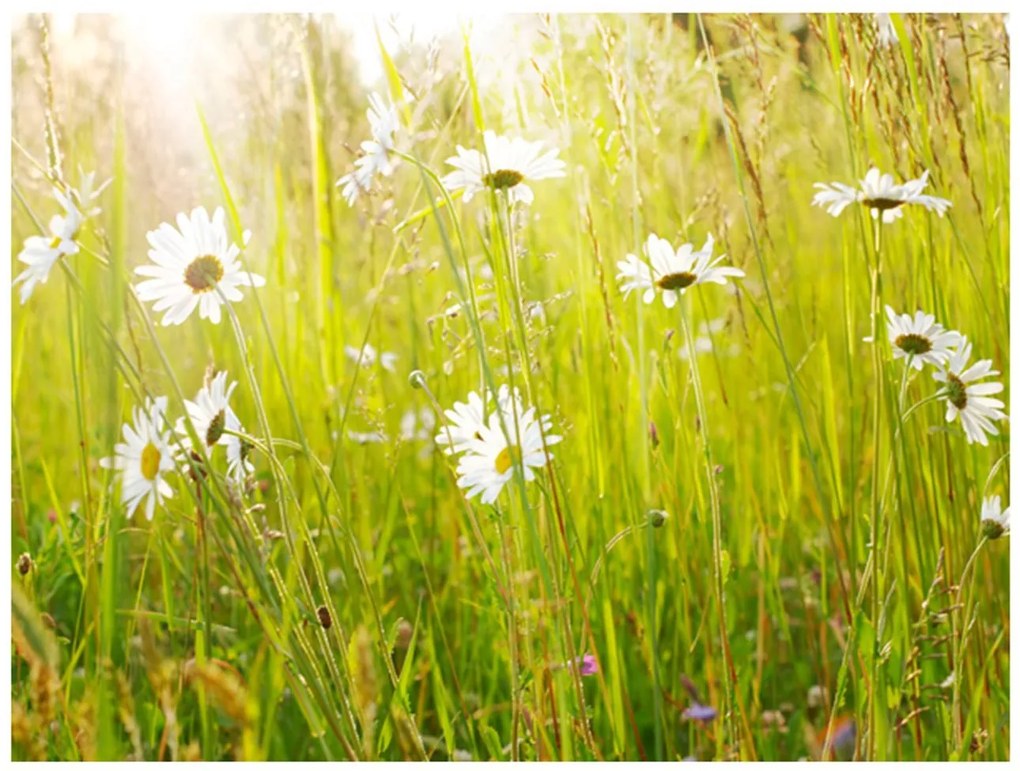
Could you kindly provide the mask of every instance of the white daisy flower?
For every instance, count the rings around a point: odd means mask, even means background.
[[[870,209],[873,218],[878,218],[880,213],[884,223],[890,223],[903,216],[902,207],[906,204],[917,204],[937,213],[941,218],[952,204],[947,199],[921,194],[928,182],[929,171],[925,171],[920,178],[896,186],[891,175],[881,174],[877,168],[871,168],[861,182],[861,190],[841,183],[815,183],[820,192],[815,194],[812,205],[821,206],[832,216],[837,216],[849,205],[858,202]]]
[[[85,218],[76,206],[71,195],[54,188],[53,195],[64,210],[64,214],[54,215],[49,224],[49,236],[31,236],[25,240],[23,248],[17,259],[28,266],[13,280],[13,285],[22,284],[19,295],[21,304],[25,303],[31,296],[37,284],[45,283],[53,266],[62,255],[72,255],[78,253],[79,247],[75,240]]]
[[[1010,507],[1002,508],[1000,495],[983,498],[981,513],[982,533],[989,539],[995,539],[1009,534],[1010,524]]]
[[[469,442],[481,438],[481,429],[487,425],[487,419],[492,409],[490,405],[492,400],[490,395],[484,400],[475,392],[469,392],[466,403],[455,402],[453,408],[444,411],[447,422],[435,436],[436,444],[446,448],[446,454],[455,454],[465,451]],[[510,409],[511,393],[507,384],[499,388],[497,399],[497,409],[505,411]],[[521,412],[519,392],[515,388],[512,399],[516,402],[518,412]]]
[[[154,400],[147,400],[144,409],[136,406],[133,411],[133,424],[124,424],[123,431],[124,442],[115,444],[115,457],[100,459],[100,465],[105,468],[112,468],[120,472],[122,484],[122,502],[126,505],[128,517],[132,516],[143,500],[147,499],[145,511],[147,520],[153,519],[155,505],[173,496],[173,491],[163,476],[174,470],[175,464],[170,445],[170,430],[165,430],[164,419],[167,402],[166,397],[158,397]]]
[[[712,338],[723,332],[727,323],[726,318],[719,318],[706,322],[701,322],[698,327],[697,334],[694,341],[695,354],[699,356],[705,354],[714,353],[718,356],[731,357],[739,355],[740,349],[738,345],[734,344],[723,346],[718,345],[719,340]],[[677,349],[678,356],[685,361],[690,359],[690,353],[686,345],[680,345]]]
[[[216,325],[221,320],[221,305],[225,302],[237,302],[243,299],[239,286],[260,287],[266,284],[262,276],[242,270],[238,258],[241,249],[229,240],[224,222],[224,210],[218,206],[210,219],[204,206],[193,210],[189,216],[183,213],[177,215],[177,228],[162,222],[158,229],[147,233],[147,239],[151,247],[148,254],[154,264],[137,267],[135,273],[149,278],[134,287],[140,300],[154,302],[154,312],[167,311],[162,320],[164,326],[183,323],[197,307],[201,318],[207,318]],[[246,246],[251,232],[245,231],[243,241]]]
[[[388,441],[388,436],[383,432],[379,431],[359,432],[352,430],[348,430],[347,435],[349,439],[357,444],[361,445],[379,443],[384,443]]]
[[[934,379],[946,385],[939,393],[947,402],[946,420],[951,423],[959,416],[969,443],[976,443],[988,446],[987,434],[998,435],[999,431],[992,421],[1008,419],[1002,410],[1004,403],[990,395],[1003,392],[1004,384],[997,382],[976,382],[983,378],[1000,374],[991,368],[992,360],[981,360],[968,368],[972,347],[965,336],[961,336],[959,346],[950,356],[945,369],[933,374]]]
[[[377,361],[384,370],[391,372],[395,372],[395,363],[398,357],[395,353],[382,351],[381,354],[371,344],[366,343],[362,349],[359,349],[349,345],[344,346],[345,354],[352,362],[365,368],[370,368],[375,365]]]
[[[725,256],[724,254],[712,261],[713,239],[710,234],[700,251],[694,253],[692,244],[682,244],[675,252],[669,241],[658,237],[654,233],[649,235],[643,249],[647,262],[629,253],[625,261],[618,261],[617,279],[626,297],[633,289],[644,290],[643,300],[647,304],[653,303],[657,293],[661,291],[663,302],[667,308],[672,308],[686,289],[697,284],[709,283],[726,284],[728,277],[744,277],[743,270],[729,266],[715,267]]]
[[[394,134],[399,127],[399,116],[394,105],[385,101],[376,94],[371,94],[369,98],[370,106],[367,112],[372,139],[361,142],[362,156],[355,160],[355,170],[338,179],[337,185],[342,187],[342,195],[351,207],[362,192],[369,192],[372,181],[376,174],[391,175],[395,166],[394,161],[388,154],[395,149]]]
[[[437,445],[446,447],[446,454],[452,454],[464,451],[469,441],[480,438],[480,430],[485,424],[486,405],[482,398],[475,392],[470,392],[467,397],[467,403],[455,402],[453,408],[444,411],[447,422],[434,437]]]
[[[881,46],[886,47],[899,43],[899,39],[889,13],[876,13],[874,16],[878,31],[878,41]]]
[[[249,450],[238,436],[225,433],[224,429],[239,433],[244,430],[240,421],[228,402],[236,386],[236,382],[227,383],[227,372],[221,371],[201,387],[194,401],[185,400],[185,407],[197,434],[210,452],[217,445],[225,446],[228,466],[228,475],[238,482],[255,471],[254,465],[247,458]],[[186,448],[191,447],[184,418],[178,419],[175,430],[181,438],[181,444]]]
[[[79,165],[79,176],[81,181],[78,187],[70,191],[76,203],[85,217],[91,218],[101,213],[101,209],[97,204],[98,198],[111,182],[111,177],[95,188],[96,171],[85,173]]]
[[[467,442],[457,468],[458,486],[467,490],[466,495],[469,499],[481,493],[483,503],[489,504],[495,501],[506,484],[513,478],[516,468],[522,473],[526,482],[535,479],[533,468],[545,467],[553,456],[543,448],[561,442],[563,437],[549,433],[553,426],[549,415],[536,419],[534,406],[523,412],[520,399],[509,398],[478,427],[477,435]]]
[[[926,363],[939,367],[946,363],[952,353],[952,348],[959,343],[961,336],[958,332],[947,330],[940,324],[935,322],[935,317],[918,310],[912,318],[909,314],[897,314],[888,304],[885,308],[888,319],[887,330],[894,359],[906,359],[912,368],[920,371]]]
[[[400,438],[405,441],[427,441],[432,438],[435,427],[435,415],[430,409],[424,409],[417,411],[412,409],[406,411],[402,416],[400,424]]]
[[[465,203],[486,188],[505,193],[510,204],[517,202],[529,205],[533,200],[533,194],[526,182],[565,176],[566,164],[558,158],[559,150],[554,148],[543,152],[542,142],[529,142],[521,138],[510,138],[497,135],[491,131],[485,131],[483,137],[485,152],[469,150],[457,145],[457,155],[447,159],[447,163],[457,169],[443,178],[443,184],[450,191],[462,189]]]

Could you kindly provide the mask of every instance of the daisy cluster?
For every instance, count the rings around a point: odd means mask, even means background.
[[[999,435],[994,421],[1006,420],[1003,401],[992,396],[1003,391],[1003,383],[984,379],[999,374],[992,366],[991,360],[981,360],[971,365],[972,346],[966,337],[937,323],[934,316],[919,310],[913,315],[896,313],[890,306],[886,306],[888,340],[893,352],[894,360],[904,360],[907,367],[920,371],[927,365],[934,367],[933,378],[944,385],[938,394],[947,404],[946,420],[951,423],[959,419],[969,443],[988,445],[988,435]]]
[[[557,149],[544,149],[542,142],[531,142],[519,137],[510,138],[485,130],[481,149],[467,149],[457,144],[456,153],[446,161],[454,170],[442,178],[443,186],[451,193],[461,191],[464,202],[470,202],[475,195],[486,190],[505,198],[508,204],[531,204],[535,198],[527,182],[565,176],[565,163],[559,159]],[[354,206],[361,194],[371,192],[376,175],[390,176],[394,169],[395,135],[400,128],[399,117],[395,107],[378,95],[371,95],[368,113],[371,138],[361,143],[362,154],[355,162],[355,168],[336,182],[349,206]]]
[[[144,407],[134,407],[132,422],[122,426],[123,441],[114,446],[114,456],[100,460],[101,467],[115,469],[120,475],[122,486],[121,499],[129,517],[144,504],[145,517],[152,520],[156,505],[173,496],[173,491],[166,478],[174,474],[195,474],[193,470],[203,459],[196,451],[184,417],[180,417],[172,429],[166,419],[167,397],[162,396],[146,400]],[[255,470],[248,458],[250,448],[238,435],[244,429],[228,402],[237,382],[228,382],[226,372],[220,372],[205,383],[193,400],[184,400],[187,416],[199,441],[211,459],[214,447],[224,446],[227,460],[227,478],[238,485]]]
[[[926,365],[934,367],[933,378],[943,385],[936,394],[946,405],[946,421],[952,423],[958,419],[968,442],[988,446],[988,437],[1000,434],[995,422],[1008,420],[1002,400],[995,396],[1004,390],[1003,383],[989,379],[999,374],[988,358],[971,363],[972,346],[964,334],[943,328],[932,315],[919,310],[914,315],[897,313],[886,305],[888,336],[895,360],[903,359],[908,367],[921,371]],[[918,178],[897,185],[892,176],[871,167],[858,187],[837,182],[816,184],[817,191],[812,202],[835,218],[851,205],[859,204],[867,209],[874,220],[887,224],[902,218],[905,205],[918,205],[943,217],[952,204],[946,199],[924,193],[930,178],[927,170]],[[1000,515],[997,497],[994,508],[987,498],[981,516],[987,532],[1008,532],[1008,506],[1004,512],[1005,526],[996,518]],[[898,40],[888,14],[876,14],[880,43],[884,46],[895,44]]]
[[[903,360],[906,366],[919,372],[930,365],[934,380],[942,385],[936,395],[946,404],[946,419],[950,424],[959,419],[968,443],[988,446],[988,437],[1000,434],[996,422],[1008,420],[1002,400],[995,396],[1005,389],[1001,382],[987,379],[999,374],[988,358],[971,363],[972,345],[965,336],[938,323],[933,315],[919,310],[912,315],[899,313],[886,305],[887,332],[894,360]],[[924,193],[929,177],[927,169],[919,178],[897,185],[892,176],[871,167],[858,188],[838,182],[816,184],[817,191],[812,202],[833,216],[838,216],[851,205],[860,204],[868,210],[872,218],[888,224],[902,218],[905,205],[918,205],[942,217],[951,206],[949,200]],[[982,526],[987,537],[996,538],[1009,531],[1009,507],[1003,510],[997,496],[985,499],[982,509]],[[877,19],[882,45],[892,44],[898,41],[887,15],[879,14]]]

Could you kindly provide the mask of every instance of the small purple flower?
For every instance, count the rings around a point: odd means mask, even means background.
[[[575,664],[580,664],[580,674],[583,676],[590,676],[596,674],[599,670],[598,664],[595,656],[589,653],[587,653],[582,656],[575,659]]]
[[[834,726],[831,738],[831,747],[834,754],[837,759],[842,760],[849,759],[853,755],[856,737],[856,726],[853,718],[843,718]]]
[[[685,719],[700,721],[706,723],[710,722],[716,718],[717,714],[717,710],[711,705],[704,705],[694,701],[691,706],[684,710],[682,714]]]

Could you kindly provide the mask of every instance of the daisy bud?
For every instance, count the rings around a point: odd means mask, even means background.
[[[203,467],[203,461],[201,455],[191,449],[188,454],[190,460],[186,467],[188,475],[193,481],[197,482],[206,477],[207,473]]]
[[[411,372],[408,379],[412,388],[421,389],[426,385],[426,381],[424,373],[420,370],[415,369]]]
[[[31,556],[26,552],[20,555],[17,561],[17,569],[22,576],[27,575],[34,566]]]
[[[669,516],[668,512],[658,509],[650,509],[647,513],[648,521],[652,527],[659,528],[663,526]]]

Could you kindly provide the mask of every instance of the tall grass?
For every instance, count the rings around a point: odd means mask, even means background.
[[[906,313],[922,308],[967,336],[1009,387],[1009,43],[999,15],[891,15],[898,42],[881,46],[872,15],[511,16],[497,31],[453,33],[437,45],[378,46],[385,78],[375,88],[401,106],[396,170],[350,208],[334,186],[369,133],[347,35],[335,18],[277,16],[212,19],[194,41],[200,78],[164,72],[175,93],[143,79],[121,19],[83,16],[56,41],[51,19],[20,18],[13,33],[13,253],[52,216],[51,185],[76,184],[78,165],[113,179],[79,245],[12,315],[12,740],[16,759],[747,759],[1003,760],[1009,757],[1009,542],[982,538],[981,499],[1009,492],[1008,423],[987,447],[968,444],[958,423],[947,424],[929,369],[907,376],[886,343],[884,304]],[[145,395],[168,395],[171,416],[182,415],[209,367],[228,370],[257,473],[240,489],[227,482],[221,458],[200,455],[172,479],[175,494],[151,521],[125,513],[115,476],[98,466]],[[196,317],[169,329],[132,293],[133,269],[147,260],[145,232],[198,205],[225,207],[233,240],[253,231],[243,263],[268,279],[214,325]],[[491,507],[462,495],[452,461],[432,441],[454,401],[510,383],[566,437],[534,484],[518,473]],[[466,203],[439,183],[456,146],[479,147],[486,128],[559,147],[567,177],[534,182],[535,204],[511,210],[495,192]],[[728,286],[694,286],[673,310],[620,294],[615,261],[639,252],[648,233],[700,245],[708,233],[747,277]],[[900,221],[880,227],[857,205],[835,218],[810,205],[815,181],[857,181],[874,165],[904,181],[930,170],[932,193],[953,201],[945,218],[911,206]],[[358,366],[344,351],[366,344],[397,355],[395,370]],[[403,435],[402,419],[433,413],[435,429]],[[691,719],[694,702],[718,709],[715,720]],[[589,677],[574,662],[589,653],[599,668]]]

